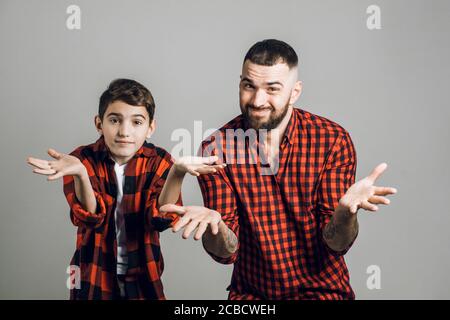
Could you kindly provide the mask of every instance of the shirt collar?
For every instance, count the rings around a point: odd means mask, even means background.
[[[295,141],[296,129],[298,126],[298,116],[297,109],[293,108],[288,124],[284,133],[283,138],[280,144],[284,144],[284,141],[292,145]],[[244,131],[249,129],[250,128],[249,124],[245,118],[246,117],[242,116],[242,127]]]
[[[96,157],[97,155],[97,160],[102,161],[112,161],[112,160],[109,156],[109,151],[107,146],[104,140],[104,136],[103,135],[95,142],[94,146],[94,150]],[[147,157],[149,158],[155,155],[155,149],[153,144],[145,141],[143,145],[139,148],[133,157],[133,159],[136,158],[143,157]]]

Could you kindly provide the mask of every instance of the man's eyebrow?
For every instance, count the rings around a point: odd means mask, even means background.
[[[265,83],[269,86],[274,85],[279,85],[283,87],[283,84],[281,82],[277,81],[271,81],[273,82],[269,82]]]
[[[245,82],[243,81],[252,83],[254,82],[250,79],[246,77],[243,77],[241,80],[241,82]]]
[[[269,81],[271,82],[266,82],[267,87],[268,86],[275,85],[279,85],[283,87],[284,87],[282,83],[278,81]],[[250,79],[246,77],[245,77],[241,79],[241,82],[248,82],[252,84],[253,84],[253,81]]]

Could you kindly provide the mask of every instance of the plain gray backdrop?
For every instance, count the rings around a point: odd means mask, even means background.
[[[27,156],[45,157],[49,146],[65,153],[97,139],[94,121],[100,95],[112,79],[125,76],[140,81],[150,89],[156,100],[157,131],[150,141],[170,151],[179,141],[170,140],[173,130],[184,128],[193,133],[194,121],[202,121],[203,129],[219,127],[240,113],[238,102],[238,83],[243,57],[253,43],[266,38],[286,40],[297,52],[300,59],[300,79],[304,82],[303,93],[296,106],[336,121],[349,131],[356,147],[358,159],[357,179],[364,178],[377,163],[385,161],[390,166],[377,184],[398,187],[398,194],[392,197],[392,204],[376,213],[359,212],[360,234],[346,258],[357,299],[450,299],[449,198],[450,193],[449,146],[449,110],[448,97],[450,85],[449,1],[383,1],[379,0],[317,1],[166,1],[10,1],[0,0],[0,116],[1,122],[0,219],[0,299],[68,299],[66,268],[75,249],[76,228],[70,223],[68,206],[62,192],[62,181],[48,183],[44,177],[33,174],[26,162]],[[168,299],[226,299],[232,268],[214,262],[193,239],[186,240],[168,230],[160,238],[166,266],[162,277]],[[196,178],[188,177],[182,187],[185,204],[203,204]],[[81,30],[70,30],[66,27],[67,7],[76,3],[81,9]],[[381,8],[381,30],[368,30],[366,8],[373,3]],[[381,271],[381,289],[369,290],[366,285],[367,267],[378,265]]]

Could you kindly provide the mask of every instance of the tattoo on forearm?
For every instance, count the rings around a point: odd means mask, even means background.
[[[236,236],[232,230],[231,229],[227,229],[227,234],[225,238],[225,242],[226,248],[229,253],[234,253],[236,250],[238,241]]]
[[[324,237],[326,240],[330,240],[334,238],[336,233],[336,227],[333,220],[331,220],[326,226],[324,232]]]

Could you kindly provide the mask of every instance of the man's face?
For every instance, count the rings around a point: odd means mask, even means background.
[[[276,128],[285,117],[289,109],[301,93],[301,84],[297,79],[297,68],[289,69],[287,64],[281,63],[271,66],[266,66],[255,64],[247,60],[243,66],[239,90],[241,112],[248,122],[250,126],[255,129],[265,129],[270,130]]]
[[[102,119],[97,116],[95,120],[98,132],[104,136],[105,142],[110,152],[113,159],[120,164],[124,164],[130,160],[145,142],[145,139],[150,137],[154,130],[154,121],[149,122],[149,114],[145,107],[141,106],[133,106],[121,101],[115,101],[109,105]]]

